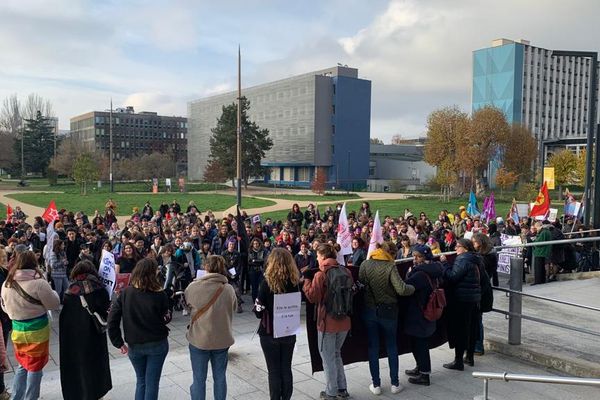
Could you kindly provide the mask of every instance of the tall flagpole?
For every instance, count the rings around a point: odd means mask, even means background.
[[[237,193],[237,205],[240,209],[242,206],[241,177],[241,136],[242,132],[241,123],[241,52],[239,44],[238,47],[238,94],[237,117],[237,167],[236,171],[237,179],[236,177]]]
[[[112,96],[110,102],[109,127],[109,174],[110,188],[110,192],[114,192],[113,169],[113,125],[112,110],[113,112]]]

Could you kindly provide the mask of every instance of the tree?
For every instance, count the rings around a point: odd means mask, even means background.
[[[128,180],[148,180],[154,178],[163,178],[172,177],[175,166],[175,163],[169,155],[157,152],[154,152],[150,154],[146,154],[132,158],[124,158],[113,162],[113,170],[115,179]]]
[[[4,100],[0,112],[0,129],[3,133],[11,135],[16,138],[19,134],[23,122],[22,117],[22,106],[16,94],[12,94]]]
[[[203,175],[204,181],[211,183],[221,183],[225,182],[227,178],[225,175],[223,167],[215,159],[210,159],[206,167]]]
[[[575,173],[576,179],[580,182],[585,182],[586,161],[587,151],[585,150],[581,150],[579,154],[578,159],[577,167]]]
[[[85,153],[89,153],[89,149],[85,147],[82,141],[78,137],[70,136],[62,140],[57,149],[56,156],[52,158],[49,166],[60,175],[71,176],[73,169],[73,165],[77,157]]]
[[[496,180],[495,178],[496,183],[501,189],[501,196],[504,190],[510,187],[514,186],[518,179],[518,175],[511,171],[508,171],[506,168],[502,167],[496,171],[496,176]]]
[[[458,177],[465,168],[462,161],[464,154],[463,150],[468,137],[469,125],[469,117],[457,107],[453,106],[440,109],[434,111],[428,116],[427,125],[427,137],[424,150],[425,160],[428,163],[437,167],[438,169],[436,181],[442,186],[442,191],[450,196],[457,193],[457,187]]]
[[[315,170],[315,174],[311,183],[311,189],[315,194],[323,195],[325,191],[326,187],[327,175],[326,168],[322,167],[317,167]]]
[[[267,173],[268,169],[260,165],[267,152],[274,146],[267,129],[261,129],[256,123],[249,120],[247,115],[251,103],[243,96],[241,102],[241,126],[242,130],[241,137],[242,146],[241,157],[242,178],[247,186],[250,177],[263,176]],[[213,135],[210,139],[210,159],[215,161],[223,167],[223,171],[227,179],[233,180],[236,175],[237,143],[237,104],[233,103],[222,108],[222,115],[217,121],[217,126],[211,130]]]
[[[370,138],[370,144],[372,144],[383,145],[384,143],[381,139],[377,138]]]
[[[23,133],[23,157],[24,161],[23,172],[27,171],[35,173],[45,174],[47,168],[53,155],[54,145],[54,135],[52,127],[48,124],[48,119],[41,114],[38,110],[34,119],[25,119],[25,127]],[[17,140],[14,147],[15,152],[21,153],[21,143]]]
[[[576,184],[580,183],[577,174],[578,163],[580,162],[579,157],[571,151],[567,149],[556,151],[549,159],[547,165],[554,168],[554,173],[555,183],[558,187],[558,199],[561,200],[562,194],[562,186]]]
[[[35,93],[30,93],[26,99],[22,108],[22,115],[24,119],[32,119],[36,118],[38,112],[42,114],[42,116],[49,118],[54,117],[54,113],[52,103],[48,100],[42,97]]]
[[[520,124],[517,123],[512,125],[504,142],[503,157],[503,168],[514,173],[521,179],[528,179],[531,175],[532,169],[532,165],[537,156],[537,142],[530,130]]]
[[[80,185],[80,193],[87,196],[87,185],[89,182],[93,182],[97,180],[99,176],[99,170],[98,165],[92,154],[85,153],[78,156],[73,163],[73,167],[72,176],[76,183]]]
[[[472,114],[469,125],[468,134],[461,150],[461,157],[463,165],[471,177],[471,188],[474,187],[476,179],[483,176],[483,171],[487,169],[489,161],[500,156],[501,151],[510,130],[504,114],[500,109],[490,106],[486,106],[479,109]]]

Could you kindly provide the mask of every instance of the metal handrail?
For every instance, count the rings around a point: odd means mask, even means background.
[[[586,334],[593,336],[600,337],[600,333],[598,332],[578,327],[536,317],[526,315],[519,313],[508,311],[501,310],[494,308],[491,311],[502,314],[509,317],[518,317],[516,318],[527,320],[568,330]]]
[[[600,312],[600,308],[574,303],[569,302],[552,298],[541,296],[514,290],[503,288],[493,286],[492,289],[500,291],[507,293],[517,294],[523,296],[530,297],[538,299],[557,303],[565,305],[572,306],[579,308],[582,308],[594,311]]]
[[[551,240],[552,241],[536,242],[508,245],[495,246],[494,249],[511,248],[516,248],[531,247],[547,245],[566,244],[572,243],[589,242],[600,241],[600,236],[596,237],[590,237],[569,239]]]
[[[564,235],[571,235],[589,233],[596,232],[600,232],[600,229],[594,229],[590,230],[578,231],[567,232],[563,232]]]
[[[537,375],[514,374],[506,372],[502,373],[484,372],[473,372],[472,375],[474,378],[483,379],[483,396],[476,396],[475,399],[488,400],[489,398],[489,389],[488,385],[490,380],[495,380],[507,382],[511,381],[528,382],[538,383],[559,384],[587,386],[600,387],[600,379],[588,378],[568,377]]]

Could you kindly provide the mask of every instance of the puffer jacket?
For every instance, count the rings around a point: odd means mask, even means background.
[[[406,285],[400,276],[396,267],[394,261],[379,260],[371,258],[361,263],[359,274],[359,281],[367,286],[365,293],[365,303],[368,307],[373,308],[378,304],[396,304],[398,301],[398,296],[409,296],[413,294],[415,290],[413,286]]]
[[[407,275],[406,283],[415,287],[414,295],[409,298],[409,303],[404,321],[404,331],[409,335],[417,337],[428,337],[432,335],[436,328],[436,321],[430,321],[426,319],[423,314],[423,310],[426,306],[429,298],[433,290],[432,285],[443,276],[442,266],[437,262],[415,265]]]
[[[486,276],[481,273],[483,269],[483,262],[481,257],[475,253],[468,252],[457,256],[453,265],[446,264],[444,267],[444,277],[446,284],[446,291],[452,300],[463,302],[474,302],[479,303],[481,299],[481,292],[480,277]],[[479,268],[479,274],[476,269]]]

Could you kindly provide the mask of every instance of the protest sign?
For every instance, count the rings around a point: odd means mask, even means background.
[[[100,281],[104,284],[107,290],[110,298],[112,295],[113,291],[115,288],[116,279],[115,262],[114,254],[106,250],[102,250],[102,254],[101,259],[99,270]]]
[[[278,294],[274,295],[273,310],[273,337],[277,338],[294,335],[300,328],[301,292],[293,292],[295,293]]]
[[[230,268],[228,271],[232,277],[235,277],[237,273],[236,272],[235,268]]]
[[[129,286],[131,274],[129,273],[118,273],[120,274],[116,274],[116,278],[115,293],[119,293],[122,290]]]
[[[200,270],[200,269],[196,271],[196,279],[198,279],[205,275],[206,273],[206,271],[204,270]]]
[[[529,204],[525,203],[517,203],[517,211],[520,218],[527,217],[529,214]]]
[[[548,221],[553,222],[555,222],[557,217],[558,211],[558,209],[554,208],[550,208],[549,211]]]
[[[497,271],[503,273],[510,274],[510,259],[514,257],[520,257],[522,248],[504,248],[498,252],[498,266]],[[501,234],[501,242],[503,246],[510,245],[521,244],[522,242],[520,236],[514,236],[503,234]]]

